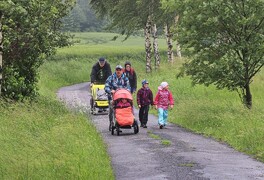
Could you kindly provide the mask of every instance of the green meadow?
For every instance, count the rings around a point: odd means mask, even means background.
[[[224,90],[218,90],[213,86],[206,87],[201,85],[192,86],[189,77],[175,78],[184,59],[176,59],[172,65],[168,63],[166,57],[166,47],[164,38],[159,40],[161,60],[160,68],[148,74],[145,73],[145,58],[144,37],[132,36],[127,40],[123,41],[125,37],[120,37],[115,41],[110,40],[117,34],[107,33],[75,33],[76,45],[59,49],[57,54],[49,59],[41,66],[39,74],[40,75],[39,88],[40,97],[35,102],[14,103],[1,101],[0,118],[0,179],[41,179],[45,178],[50,179],[114,179],[110,159],[107,154],[107,148],[102,139],[85,114],[78,113],[67,110],[56,98],[56,92],[60,87],[89,81],[92,66],[100,56],[106,57],[113,70],[116,64],[124,65],[125,61],[130,60],[138,75],[138,87],[141,87],[141,80],[147,79],[154,94],[157,92],[158,85],[163,81],[167,81],[175,99],[175,108],[169,111],[169,121],[199,134],[214,138],[218,141],[225,143],[240,151],[245,153],[260,161],[264,162],[264,99],[263,95],[264,83],[264,71],[260,72],[254,79],[251,85],[253,100],[253,108],[249,110],[243,107],[237,93]],[[152,108],[150,113],[157,114]]]

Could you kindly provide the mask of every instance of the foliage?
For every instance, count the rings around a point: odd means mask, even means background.
[[[254,76],[259,72],[264,63],[264,2],[261,0],[232,1],[222,0],[198,0],[194,2],[187,0],[177,7],[180,11],[180,25],[178,29],[179,41],[183,48],[187,49],[189,54],[193,55],[193,59],[185,62],[183,71],[192,78],[194,84],[203,84],[208,85],[213,84],[220,89],[226,88],[231,91],[238,91],[243,102],[250,109],[252,105],[252,97],[250,89],[250,85]]]
[[[148,16],[152,15],[152,20],[156,22],[162,22],[161,17],[163,12],[160,8],[160,0],[145,1],[143,0],[114,0],[116,1],[108,0],[101,1],[95,0],[91,0],[90,4],[93,9],[102,17],[108,17],[111,21],[107,29],[115,29],[119,30],[122,35],[127,35],[126,39],[127,38],[138,30],[142,30],[145,26],[148,18]]]
[[[40,2],[36,0],[21,1],[17,0],[9,0],[0,3],[0,8],[4,15],[3,22],[3,33],[4,39],[3,44],[4,48],[3,53],[3,74],[2,95],[12,99],[22,99],[25,97],[33,97],[37,94],[38,68],[42,64],[45,57],[54,53],[56,47],[61,47],[69,44],[68,37],[70,36],[60,32],[61,24],[61,18],[65,16],[73,5],[74,0],[67,0],[63,1],[57,0],[53,1],[47,0]]]

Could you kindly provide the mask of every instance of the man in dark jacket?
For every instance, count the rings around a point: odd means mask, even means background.
[[[135,71],[131,66],[131,64],[128,60],[125,64],[125,66],[123,70],[123,72],[129,80],[130,85],[131,89],[131,93],[132,93],[136,92],[137,86],[137,76]]]
[[[110,65],[106,60],[106,59],[102,57],[100,58],[99,58],[98,62],[97,62],[93,65],[91,75],[90,73],[91,83],[91,87],[94,84],[105,84],[106,79],[111,75],[112,75],[112,73]]]

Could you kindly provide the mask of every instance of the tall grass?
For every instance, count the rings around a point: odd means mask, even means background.
[[[94,179],[106,179],[106,176],[113,180],[113,175],[109,158],[106,152],[106,148],[95,128],[90,122],[87,122],[86,116],[69,113],[65,107],[55,100],[42,96],[36,102],[26,103],[1,103],[0,118],[0,179]]]

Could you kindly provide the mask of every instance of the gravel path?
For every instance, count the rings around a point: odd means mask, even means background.
[[[150,115],[147,129],[141,127],[138,134],[134,134],[132,129],[122,129],[120,136],[112,135],[108,130],[108,115],[92,115],[91,118],[99,132],[101,133],[108,148],[109,155],[111,156],[112,164],[115,174],[117,180],[145,180],[159,180],[163,179],[176,180],[204,180],[208,179],[215,180],[264,180],[264,164],[256,161],[248,156],[238,152],[224,144],[217,142],[212,139],[203,137],[172,124],[168,124],[167,129],[159,129],[157,125],[157,117]],[[83,83],[61,88],[57,94],[59,99],[61,99],[69,108],[84,112],[89,116],[89,100],[90,98],[89,83]],[[163,140],[151,138],[150,134],[156,135]],[[162,140],[172,144],[166,146],[162,144]],[[135,116],[138,120],[138,110],[135,110]]]

